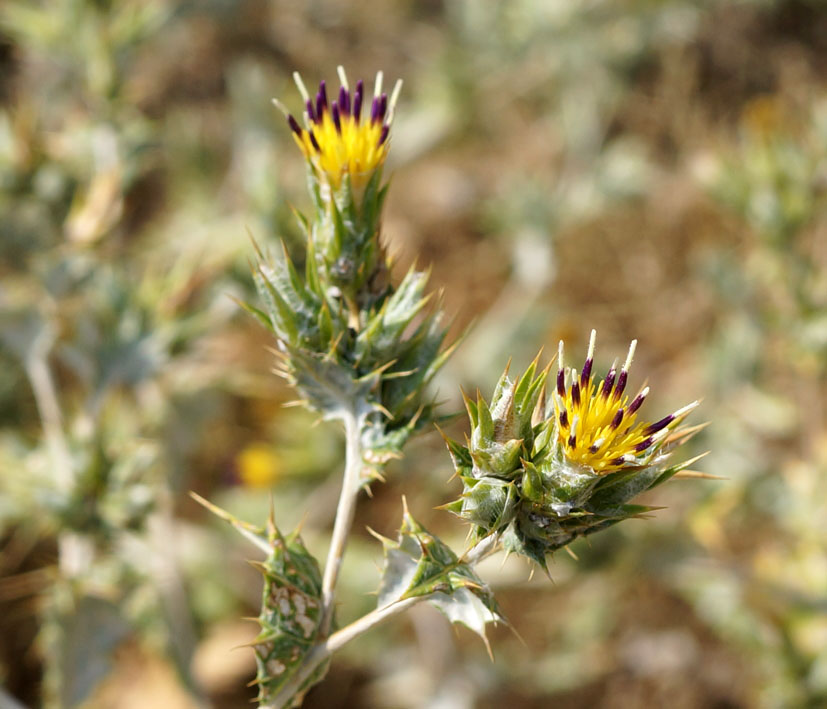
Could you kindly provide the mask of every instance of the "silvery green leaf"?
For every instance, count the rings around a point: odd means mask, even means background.
[[[7,310],[0,315],[0,342],[18,357],[23,363],[28,363],[31,357],[48,352],[54,340],[54,328],[39,312],[33,309],[22,309],[15,311]]]
[[[475,573],[471,567],[456,556],[446,544],[430,533],[412,517],[406,507],[397,541],[380,537],[385,549],[385,560],[378,598],[379,608],[405,598],[424,597],[446,615],[453,622],[462,623],[485,638],[484,631],[487,623],[502,620],[496,601],[490,589]]]
[[[79,600],[73,611],[60,619],[60,638],[57,648],[61,679],[61,705],[67,707],[81,706],[112,669],[112,659],[116,649],[128,636],[130,629],[115,605],[101,598],[86,596]]]
[[[461,588],[449,595],[441,592],[436,593],[429,597],[428,602],[439,610],[453,623],[460,623],[479,635],[485,642],[486,638],[485,629],[488,623],[496,623],[503,620],[480,596],[465,588]],[[490,599],[493,601],[493,594]]]

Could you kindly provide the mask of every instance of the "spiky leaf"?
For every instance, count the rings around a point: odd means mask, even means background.
[[[382,538],[385,558],[382,579],[378,596],[379,608],[402,599],[424,596],[452,621],[464,624],[484,639],[486,624],[503,620],[491,590],[475,573],[471,567],[460,559],[447,545],[417,522],[405,507],[402,524],[396,541]]]

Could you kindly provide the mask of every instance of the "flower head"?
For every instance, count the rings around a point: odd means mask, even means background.
[[[464,485],[461,497],[445,507],[473,524],[476,538],[499,534],[507,550],[526,555],[544,567],[546,554],[567,545],[578,537],[594,533],[627,518],[638,516],[651,508],[631,503],[634,497],[685,470],[695,459],[673,464],[670,454],[703,426],[677,428],[698,404],[694,402],[653,423],[638,420],[638,414],[649,390],[645,386],[632,398],[625,393],[636,342],[632,343],[623,367],[618,371],[616,362],[601,381],[592,376],[595,335],[593,330],[585,363],[580,371],[565,368],[561,343],[558,373],[548,400],[543,396],[550,368],[539,371],[536,359],[519,379],[512,381],[505,370],[489,403],[480,396],[474,401],[465,397],[472,431],[465,445],[446,439],[458,475]]]
[[[626,393],[628,373],[635,352],[637,341],[631,343],[624,365],[618,373],[616,360],[603,380],[597,381],[592,374],[595,334],[592,330],[586,361],[580,371],[564,368],[562,341],[560,342],[554,406],[557,422],[556,435],[567,459],[603,475],[631,466],[647,465],[654,457],[666,436],[698,405],[696,401],[653,423],[637,421],[638,412],[649,391],[649,387],[643,386],[631,401]]]
[[[307,160],[319,174],[323,175],[334,190],[339,188],[347,174],[355,188],[365,184],[376,169],[382,166],[387,154],[394,107],[402,84],[398,80],[390,97],[382,91],[383,73],[377,73],[369,110],[365,107],[366,116],[362,115],[366,100],[363,80],[359,80],[351,92],[345,72],[340,65],[338,72],[341,86],[331,102],[328,98],[326,82],[322,80],[315,98],[309,95],[299,74],[294,72],[294,79],[304,100],[303,125],[278,102],[273,100],[285,114],[295,140]]]

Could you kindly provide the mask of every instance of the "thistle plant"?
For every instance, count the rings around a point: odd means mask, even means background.
[[[551,364],[540,370],[539,357],[514,381],[506,368],[489,403],[480,396],[465,399],[472,432],[464,445],[445,437],[463,491],[461,497],[445,507],[472,525],[468,546],[458,553],[420,524],[406,506],[396,540],[379,536],[385,552],[377,609],[338,631],[334,617],[337,583],[359,493],[383,478],[384,464],[400,456],[409,436],[439,419],[427,386],[457,344],[447,345],[442,309],[426,291],[428,275],[413,268],[395,285],[390,265],[381,242],[381,213],[388,187],[382,180],[400,82],[388,97],[379,72],[370,101],[360,80],[352,89],[341,66],[339,91],[330,99],[325,81],[311,97],[297,73],[295,79],[305,105],[300,121],[276,100],[306,161],[312,214],[298,217],[307,242],[301,270],[285,247],[275,258],[259,250],[253,274],[262,305],[244,305],[276,336],[278,371],[298,393],[301,404],[343,425],[346,443],[343,482],[324,571],[302,543],[298,530],[283,535],[272,516],[264,527],[250,526],[205,501],[200,501],[232,524],[265,553],[260,635],[252,642],[257,658],[260,707],[299,707],[305,692],[324,676],[331,654],[381,621],[425,600],[438,608],[453,622],[461,622],[484,637],[488,623],[505,622],[492,591],[474,570],[475,563],[501,549],[522,554],[546,570],[546,556],[576,539],[654,509],[631,502],[634,497],[684,471],[693,462],[672,463],[670,454],[700,428],[681,426],[697,401],[652,424],[638,419],[648,387],[630,399],[626,389],[635,343],[620,371],[615,364],[600,382],[593,375],[595,332],[582,370],[565,368],[561,342],[556,382],[546,386]]]

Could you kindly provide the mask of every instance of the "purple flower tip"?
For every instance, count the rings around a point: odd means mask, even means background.
[[[291,115],[288,115],[287,120],[290,127],[293,132],[301,138],[302,130],[295,118]]]
[[[674,415],[670,414],[662,419],[655,423],[650,424],[645,431],[646,435],[653,434],[661,430],[667,426],[674,421]]]
[[[343,85],[339,90],[338,105],[340,110],[342,114],[346,116],[350,114],[350,97],[349,93]]]
[[[579,405],[581,401],[580,394],[580,388],[578,382],[574,381],[571,386],[571,396],[572,400],[575,405]]]
[[[361,116],[362,102],[362,94],[357,87],[357,91],[354,97],[353,106],[353,114],[358,124]]]
[[[606,377],[600,394],[604,397],[608,397],[612,390],[614,384],[615,376],[615,370],[613,369],[608,372]]]
[[[635,446],[635,450],[638,452],[644,451],[652,445],[653,441],[651,436],[646,439],[640,443]]]
[[[614,393],[615,398],[619,398],[625,389],[626,384],[627,382],[628,374],[626,370],[621,370]]]
[[[629,413],[633,413],[639,409],[645,399],[645,395],[639,394],[633,401],[629,407]]]
[[[585,387],[587,382],[589,381],[590,376],[593,364],[593,360],[589,357],[585,362],[581,374],[581,387]]]

